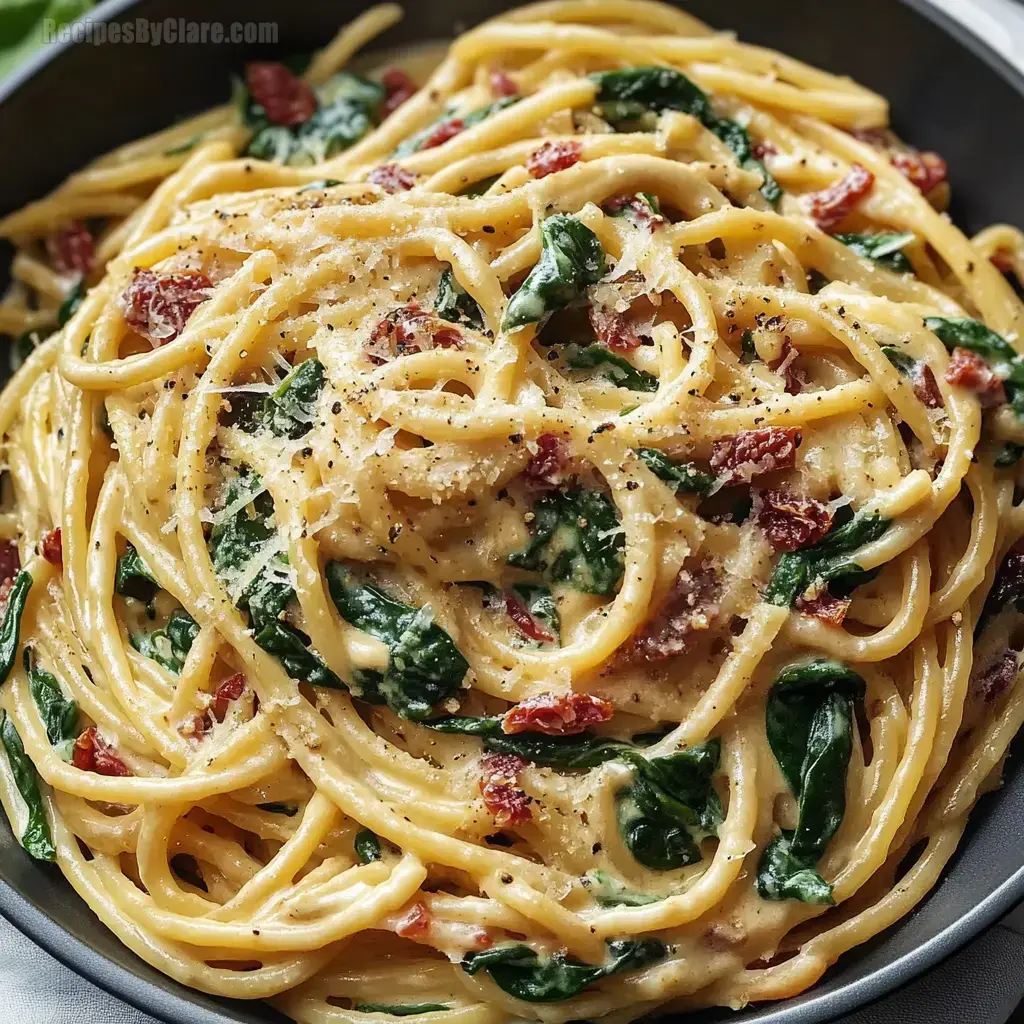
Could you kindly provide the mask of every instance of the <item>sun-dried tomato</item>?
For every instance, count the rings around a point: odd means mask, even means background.
[[[1007,650],[1000,659],[983,671],[972,675],[970,686],[971,696],[988,704],[993,703],[1004,695],[1017,678],[1019,668],[1017,651]]]
[[[526,638],[534,640],[540,643],[552,643],[557,638],[536,619],[514,591],[510,590],[505,593],[505,604],[506,612],[516,627]]]
[[[837,226],[872,189],[875,179],[873,173],[859,163],[854,163],[844,177],[823,190],[809,194],[806,198],[808,213],[822,230],[829,231]]]
[[[102,739],[94,725],[83,731],[78,737],[74,745],[72,756],[72,764],[80,770],[113,777],[129,777],[132,773],[126,764],[113,752],[113,748]]]
[[[383,318],[372,330],[366,347],[368,358],[377,365],[382,365],[392,359],[436,348],[447,348],[462,349],[464,337],[459,329],[415,304],[409,304]]]
[[[712,469],[722,476],[722,485],[750,482],[754,477],[779,470],[793,468],[796,460],[796,451],[802,442],[802,435],[799,428],[792,427],[784,428],[775,426],[745,431],[715,441],[710,462]]]
[[[795,365],[800,353],[787,337],[783,344],[780,357],[770,368],[784,379],[786,393],[796,395],[800,393],[805,382],[804,375]]]
[[[213,721],[209,711],[201,714],[196,713],[184,722],[179,728],[179,733],[186,738],[192,738],[198,740],[202,740],[205,736],[213,727]]]
[[[0,544],[0,583],[13,579],[21,568],[19,549],[16,541],[7,541]]]
[[[377,166],[370,173],[367,180],[371,183],[378,185],[390,193],[396,193],[412,189],[416,182],[416,176],[399,164],[390,163]]]
[[[625,652],[627,657],[654,663],[687,652],[695,640],[694,634],[709,630],[716,622],[720,611],[721,579],[718,571],[708,564],[703,564],[692,570],[684,567],[680,570],[668,600],[641,632],[631,638]]]
[[[597,340],[615,351],[629,351],[640,347],[642,343],[641,338],[636,333],[627,315],[613,309],[592,304],[589,309],[589,318]]]
[[[890,134],[888,130],[884,128],[871,128],[869,129],[852,129],[848,132],[858,140],[872,146],[877,149],[887,149],[890,143]]]
[[[852,602],[850,597],[839,597],[832,594],[826,586],[821,589],[814,598],[806,599],[798,597],[796,607],[805,613],[833,626],[841,626]]]
[[[528,156],[526,163],[526,168],[534,178],[539,179],[573,166],[581,159],[582,145],[576,140],[549,140]]]
[[[395,933],[404,938],[415,939],[424,939],[430,931],[432,917],[429,911],[422,902],[417,902],[410,907],[395,924]]]
[[[310,86],[297,76],[286,65],[276,62],[254,62],[247,65],[245,72],[246,85],[254,101],[263,107],[267,118],[272,124],[280,126],[294,126],[307,122],[317,109],[317,100]]]
[[[829,505],[812,498],[802,497],[779,490],[767,490],[760,493],[756,516],[758,525],[764,532],[776,551],[794,551],[819,542],[829,530],[834,515]]]
[[[579,734],[592,725],[607,721],[613,716],[614,708],[612,704],[598,697],[584,693],[566,694],[544,694],[524,700],[512,707],[503,717],[502,728],[507,735],[525,732],[535,732],[553,736]]]
[[[121,298],[121,306],[126,323],[131,329],[157,346],[168,343],[178,336],[195,310],[208,299],[212,283],[203,272],[185,271],[159,274],[149,269],[135,268],[132,279]]]
[[[482,757],[480,789],[485,805],[494,817],[495,823],[501,828],[526,822],[531,819],[530,799],[519,785],[519,774],[528,763],[518,755],[489,753]]]
[[[428,149],[440,146],[462,132],[465,128],[465,122],[460,118],[452,118],[438,124],[422,143],[420,149]]]
[[[508,73],[501,69],[497,69],[491,73],[490,80],[490,87],[493,94],[499,97],[508,97],[517,95],[519,90],[515,82]]]
[[[983,408],[993,407],[1005,402],[1006,398],[1002,382],[983,358],[977,354],[965,348],[955,347],[944,377],[948,383],[959,386],[976,393]]]
[[[990,257],[992,264],[1001,272],[1005,274],[1011,274],[1016,272],[1016,266],[1013,253],[1006,250],[996,250]]]
[[[385,90],[385,97],[381,105],[381,113],[383,117],[388,116],[414,95],[418,88],[414,80],[406,72],[399,68],[392,67],[385,70],[381,77],[381,83]]]
[[[230,703],[240,698],[245,690],[247,683],[246,677],[241,673],[235,673],[220,683],[215,693],[210,706],[212,713],[218,722],[223,722],[228,712]]]
[[[943,404],[942,395],[931,367],[923,361],[918,361],[912,373],[912,386],[916,396],[927,408],[941,408]]]
[[[762,140],[755,143],[752,148],[752,152],[755,158],[762,161],[766,156],[773,156],[778,154],[779,150],[774,144],[767,140]]]
[[[71,274],[88,275],[92,270],[95,254],[94,239],[88,227],[80,221],[75,221],[54,235],[48,236],[46,240],[47,251],[56,270],[62,274]]]
[[[564,441],[555,434],[545,433],[536,437],[537,451],[526,464],[523,473],[524,480],[530,486],[544,489],[557,487],[564,482],[570,455],[568,447]]]
[[[61,529],[57,528],[50,531],[42,537],[41,550],[44,558],[53,565],[62,569],[62,542]]]
[[[938,153],[909,150],[897,150],[891,154],[891,163],[913,184],[925,195],[948,179],[948,170],[946,162]]]
[[[625,210],[629,210],[632,217],[638,225],[652,231],[666,224],[666,218],[652,209],[651,205],[637,194],[620,194],[607,199],[602,206],[603,210],[612,216],[616,216]]]

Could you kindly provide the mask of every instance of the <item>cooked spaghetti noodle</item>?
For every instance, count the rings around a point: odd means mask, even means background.
[[[1022,235],[1002,226],[969,241],[944,217],[945,165],[889,134],[885,100],[854,83],[708,29],[676,9],[640,0],[556,0],[515,11],[464,34],[443,54],[363,76],[339,69],[400,14],[392,5],[368,10],[303,70],[252,64],[235,103],[106,156],[0,226],[18,248],[0,322],[24,360],[0,399],[5,454],[0,799],[28,854],[55,862],[102,922],[139,956],[184,984],[230,998],[267,999],[297,1022],[430,1019],[470,1022],[603,1020],[788,997],[812,985],[839,956],[907,914],[938,880],[979,794],[998,784],[1005,750],[1024,716],[1016,604],[1024,601],[1023,518],[1014,493],[1024,441],[1024,360],[1016,353],[1022,306],[1004,273],[1022,270]]]

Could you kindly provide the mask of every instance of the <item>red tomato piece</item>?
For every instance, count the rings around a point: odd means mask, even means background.
[[[430,930],[432,917],[429,911],[423,903],[417,902],[410,907],[397,922],[395,928],[396,934],[402,937],[417,940],[425,938]]]
[[[766,427],[742,432],[715,441],[710,462],[712,469],[725,477],[723,483],[729,485],[748,482],[758,475],[794,467],[796,459],[796,451],[802,442],[802,435],[799,428]]]
[[[854,163],[844,177],[823,190],[809,194],[807,198],[807,208],[810,215],[822,230],[829,231],[837,227],[840,223],[872,189],[875,179],[873,173],[858,163]]]
[[[519,785],[519,773],[528,765],[524,759],[516,755],[488,753],[482,757],[480,789],[485,805],[499,828],[523,823],[531,819],[530,799]]]
[[[568,446],[559,436],[549,433],[543,433],[536,438],[537,452],[531,457],[523,471],[524,480],[530,486],[543,489],[558,487],[565,479],[570,456]]]
[[[19,551],[17,543],[13,541],[0,543],[0,582],[11,580],[16,576],[21,567]]]
[[[73,748],[72,765],[80,770],[111,777],[129,777],[132,773],[126,764],[113,752],[113,748],[102,739],[94,725],[82,732],[78,737]]]
[[[378,166],[371,171],[367,179],[370,183],[378,185],[391,194],[409,190],[416,184],[416,178],[414,174],[398,164],[391,163]]]
[[[515,82],[508,73],[503,70],[499,69],[492,72],[490,78],[490,86],[492,93],[499,97],[508,97],[518,95],[518,88]]]
[[[461,118],[454,118],[442,122],[436,126],[423,142],[420,148],[425,149],[438,147],[462,132],[466,126]]]
[[[825,587],[812,599],[797,598],[796,607],[805,613],[833,626],[841,626],[852,602],[850,597],[836,597]]]
[[[910,150],[893,152],[890,159],[892,164],[913,184],[925,195],[948,179],[948,170],[946,161],[935,152],[923,152],[912,149]]]
[[[132,279],[121,298],[122,312],[129,327],[156,346],[168,343],[179,335],[196,308],[208,299],[212,283],[205,274],[195,271],[187,271],[159,274],[149,269],[135,268]]]
[[[768,490],[760,493],[756,516],[759,527],[764,531],[776,551],[794,551],[819,542],[827,533],[832,523],[833,513],[829,505],[812,498],[800,497],[781,490]]]
[[[597,340],[615,351],[629,351],[640,347],[642,343],[641,339],[636,333],[627,315],[609,308],[591,305],[588,316]]]
[[[368,358],[377,365],[382,365],[398,357],[415,354],[435,347],[461,349],[464,343],[463,335],[457,327],[414,304],[409,304],[383,318],[372,330],[366,347]]]
[[[721,580],[718,571],[708,564],[703,564],[693,570],[684,567],[680,571],[667,601],[641,632],[631,640],[626,651],[627,657],[650,662],[658,662],[687,652],[695,640],[694,634],[708,630],[715,624],[720,610]]]
[[[230,703],[240,698],[245,690],[247,685],[246,677],[241,673],[235,673],[220,683],[215,693],[210,706],[212,713],[218,722],[223,722],[228,712]]]
[[[506,734],[533,732],[554,736],[579,734],[592,725],[607,721],[613,716],[614,708],[611,703],[593,695],[582,693],[566,694],[544,694],[524,700],[512,707],[503,717],[502,728]]]
[[[317,100],[310,86],[297,76],[286,65],[276,62],[254,62],[247,65],[245,72],[246,85],[254,101],[264,108],[268,121],[277,126],[296,126],[310,119],[317,109]]]
[[[396,110],[415,94],[418,88],[414,80],[403,70],[396,67],[385,69],[381,77],[381,83],[385,90],[385,97],[381,106],[381,114],[386,117]]]
[[[93,236],[86,225],[80,221],[75,221],[54,235],[48,236],[46,242],[48,253],[55,268],[60,274],[69,274],[88,275],[92,270],[95,254],[95,248]]]
[[[638,195],[634,194],[622,194],[607,199],[603,205],[603,209],[611,216],[615,216],[626,210],[638,225],[652,231],[666,224],[667,220],[663,215],[655,213],[647,202]]]
[[[57,528],[44,535],[41,545],[41,550],[44,558],[49,562],[59,568],[62,568],[62,546],[61,529]]]
[[[539,179],[568,168],[576,164],[581,158],[581,144],[574,140],[563,141],[559,140],[549,140],[528,156],[526,163],[526,168],[534,178]]]
[[[1008,649],[1000,659],[983,672],[973,674],[970,684],[971,696],[988,704],[993,703],[1004,695],[1017,678],[1019,669],[1017,652]]]
[[[505,593],[505,602],[506,612],[517,628],[526,638],[542,643],[552,643],[556,638],[533,617],[526,606],[519,598],[514,591],[510,590]]]
[[[763,160],[767,156],[777,155],[779,151],[774,144],[766,140],[756,142],[753,146],[752,150],[754,157],[759,160]]]
[[[795,365],[800,353],[787,337],[784,342],[780,359],[771,366],[772,370],[784,379],[786,393],[794,395],[801,393],[805,381],[803,373]]]
[[[942,395],[931,367],[926,362],[918,361],[915,366],[912,376],[913,389],[918,399],[928,408],[941,408],[943,404]]]
[[[951,360],[945,372],[945,378],[948,383],[961,387],[976,393],[983,408],[989,408],[1004,403],[1006,398],[1002,382],[981,356],[965,348],[957,347],[953,352]]]

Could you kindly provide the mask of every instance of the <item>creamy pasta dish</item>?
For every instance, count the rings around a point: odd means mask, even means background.
[[[708,28],[675,8],[643,0],[557,0],[513,11],[406,59],[359,54],[402,16],[394,4],[370,8],[312,57],[240,67],[231,102],[94,161],[45,198],[0,220],[16,251],[0,316],[16,369],[0,398],[3,468],[0,514],[0,801],[26,856],[55,864],[105,927],[142,958],[183,984],[224,997],[265,1000],[295,1021],[607,1022],[783,998],[809,988],[838,957],[908,914],[937,882],[979,796],[999,784],[1006,748],[1022,721],[1024,359],[1021,354],[1023,235],[1002,225],[967,239],[948,218],[947,165],[889,130],[886,100],[854,82]]]

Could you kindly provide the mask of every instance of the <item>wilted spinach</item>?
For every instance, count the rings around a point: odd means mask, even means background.
[[[659,379],[649,372],[635,368],[629,361],[619,354],[600,344],[592,344],[585,346],[571,345],[566,347],[566,362],[571,369],[596,369],[599,374],[616,386],[639,392],[657,392],[659,385]]]
[[[26,646],[23,657],[23,664],[28,677],[30,693],[44,723],[49,741],[64,760],[70,760],[73,747],[78,734],[79,708],[74,700],[65,697],[57,679],[49,672],[43,669],[36,663],[32,649]]]
[[[392,156],[396,158],[406,157],[421,149],[427,141],[443,127],[449,125],[462,131],[475,126],[493,114],[505,109],[519,100],[520,96],[508,96],[500,99],[484,107],[460,117],[450,113],[443,115],[423,129],[403,141],[395,150]]]
[[[439,279],[437,296],[435,302],[435,313],[443,319],[456,324],[465,323],[478,330],[482,330],[484,325],[482,313],[478,304],[458,282],[450,266],[442,272]]]
[[[833,526],[823,540],[816,545],[781,555],[764,592],[765,601],[778,606],[789,606],[809,589],[831,583],[833,592],[837,594],[841,591],[846,593],[875,577],[878,570],[865,571],[849,557],[850,553],[882,536],[892,522],[876,514],[859,512],[851,516],[848,507],[837,512]]]
[[[33,583],[33,578],[27,570],[20,570],[15,577],[0,626],[0,685],[6,680],[13,666],[19,644],[20,626],[28,595]]]
[[[133,545],[128,544],[123,555],[120,556],[117,562],[115,577],[115,589],[118,594],[146,602],[151,600],[159,588],[158,583]]]
[[[915,237],[912,232],[898,233],[856,234],[835,234],[834,238],[845,245],[858,255],[870,259],[889,270],[899,273],[913,273],[913,267],[906,255],[902,251],[903,247],[914,241]]]
[[[633,907],[649,905],[661,901],[664,897],[645,894],[629,889],[620,880],[601,870],[593,870],[586,875],[583,880],[585,888],[589,890],[598,904],[604,907],[626,906]]]
[[[341,616],[358,629],[384,642],[389,650],[389,664],[385,671],[358,670],[352,679],[362,699],[375,703],[386,703],[400,717],[419,720],[431,715],[434,705],[457,693],[469,665],[447,632],[434,622],[429,608],[417,608],[391,599],[375,586],[358,580],[339,562],[327,564],[326,573],[331,596]]]
[[[27,808],[27,822],[20,839],[23,848],[35,859],[53,863],[56,859],[56,851],[45,812],[35,769],[25,750],[20,736],[13,722],[4,710],[0,709],[0,740],[5,750],[15,784]]]
[[[501,326],[504,331],[516,330],[528,324],[542,321],[549,315],[582,298],[586,288],[597,283],[606,272],[605,254],[597,237],[583,222],[572,216],[556,214],[543,221],[540,226],[542,251],[540,258],[520,287],[509,300]]]
[[[527,945],[520,944],[496,946],[484,951],[468,953],[462,961],[463,970],[472,975],[485,969],[497,986],[515,998],[530,1002],[553,1002],[572,998],[599,980],[621,972],[639,969],[663,958],[667,953],[667,947],[657,939],[614,940],[608,943],[609,960],[601,966],[585,964],[560,951],[545,960]]]
[[[616,794],[617,821],[623,842],[640,864],[655,870],[669,870],[698,862],[701,856],[698,844],[705,837],[716,834],[723,817],[722,806],[711,782],[720,760],[720,740],[709,741],[662,757],[649,759],[635,751],[620,752],[619,758],[634,767],[634,780]]]
[[[833,903],[832,888],[815,869],[828,843],[841,824],[844,815],[847,772],[852,749],[855,704],[864,701],[865,681],[844,663],[822,659],[788,667],[774,680],[766,706],[766,733],[771,748],[789,788],[798,801],[798,822],[795,830],[783,830],[767,845],[758,867],[757,884],[761,898],[776,900],[795,899],[808,903],[829,905]]]
[[[420,1004],[356,1003],[353,1008],[359,1012],[372,1013],[383,1013],[398,1017],[410,1016],[424,1013],[444,1011],[448,1009],[448,1004],[424,1003]]]
[[[515,583],[510,588],[512,600],[517,602],[535,623],[553,639],[549,641],[533,640],[538,647],[546,643],[558,646],[561,630],[561,619],[555,599],[550,589],[546,586],[524,583]]]
[[[297,365],[265,399],[262,411],[262,425],[276,436],[295,440],[304,436],[312,428],[316,403],[325,385],[325,367],[317,358],[310,358]]]
[[[378,836],[369,829],[364,829],[357,833],[354,840],[354,850],[362,863],[366,864],[382,859],[381,843]]]
[[[707,495],[715,483],[715,478],[699,469],[692,463],[676,463],[658,449],[650,448],[638,448],[636,453],[652,472],[660,479],[673,485],[678,493],[692,493],[702,496]]]
[[[165,626],[161,629],[147,633],[141,631],[131,634],[129,638],[131,645],[144,656],[150,658],[172,673],[180,674],[188,654],[200,631],[198,624],[185,609],[177,609],[170,616]]]

